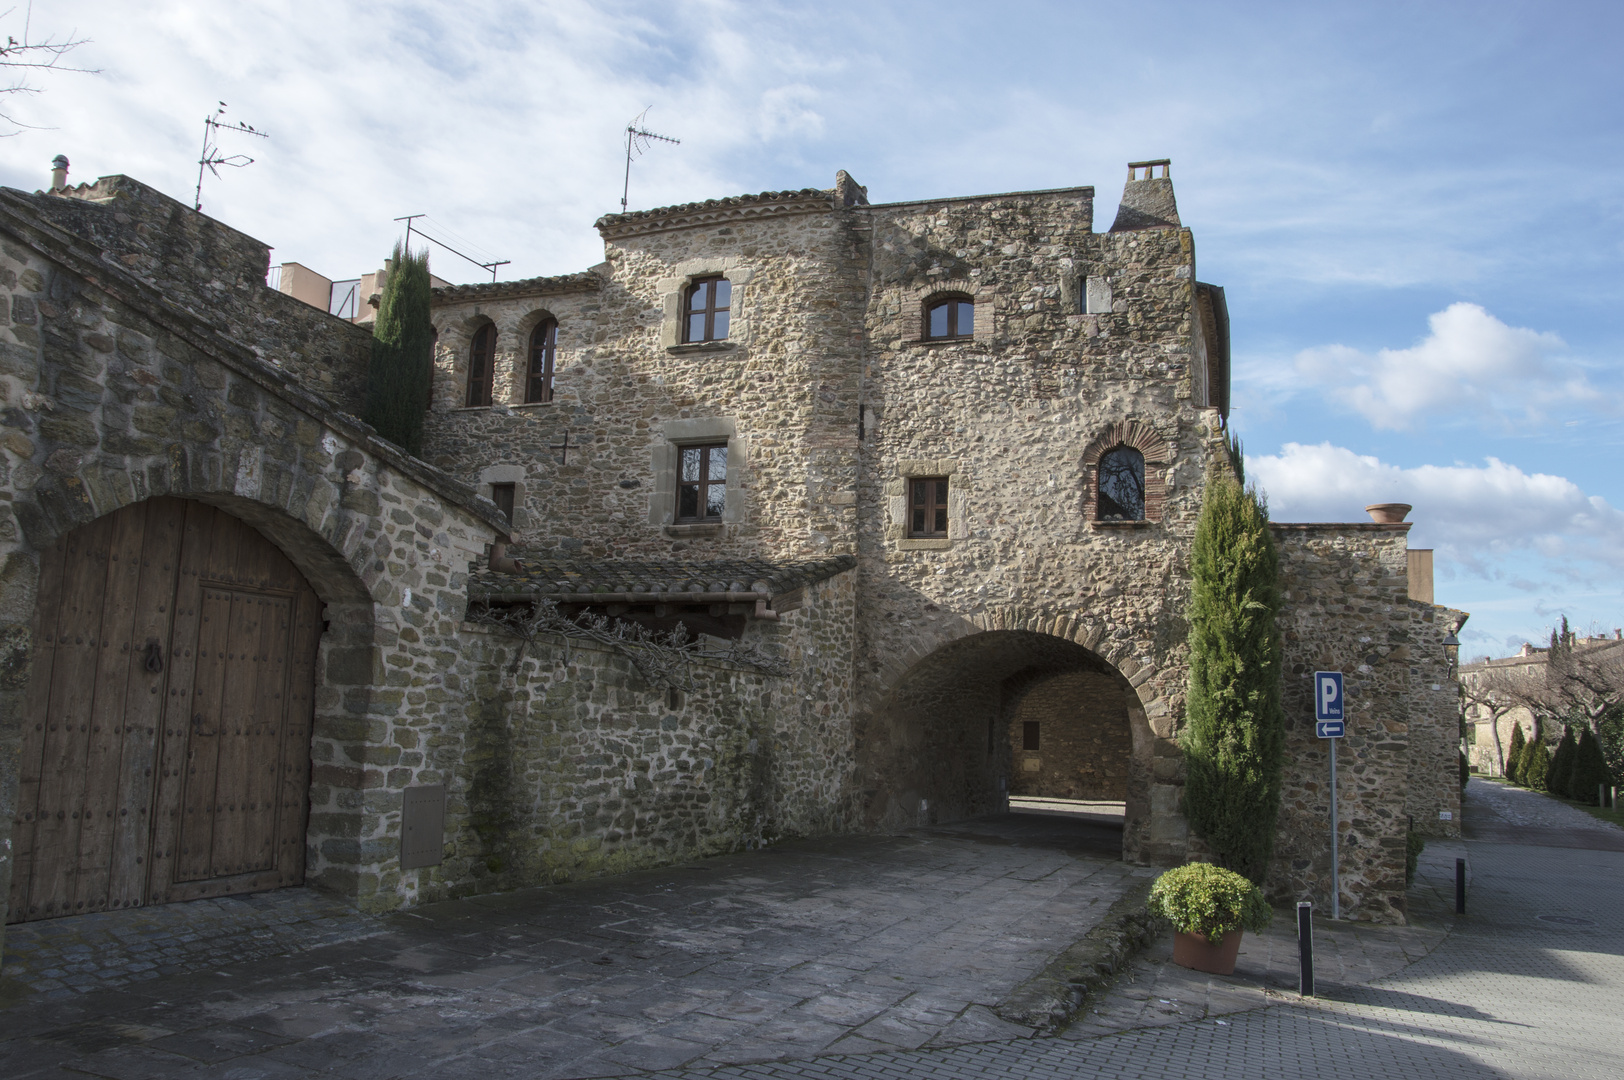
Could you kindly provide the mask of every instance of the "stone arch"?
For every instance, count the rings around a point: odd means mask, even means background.
[[[951,296],[962,296],[971,300],[976,306],[975,325],[972,340],[978,344],[989,344],[993,339],[994,304],[995,292],[992,286],[967,279],[949,279],[930,282],[902,289],[898,326],[903,341],[909,343],[926,341],[924,316],[927,306],[933,301]]]
[[[464,407],[467,398],[470,351],[475,333],[487,324],[495,327],[496,338],[494,351],[493,404],[505,404],[509,399],[502,396],[501,388],[511,383],[516,348],[511,331],[505,333],[502,326],[489,314],[475,308],[472,312],[454,317],[444,317],[436,321],[435,367],[436,375],[431,401],[446,403],[452,408]]]
[[[1142,455],[1145,469],[1144,482],[1144,522],[1159,522],[1163,515],[1168,491],[1167,484],[1174,452],[1171,442],[1148,424],[1133,420],[1124,420],[1111,425],[1085,447],[1080,461],[1084,475],[1084,521],[1098,522],[1099,484],[1099,462],[1105,454],[1119,447],[1130,447]]]
[[[513,356],[507,399],[514,403],[526,403],[531,356],[532,336],[543,323],[551,319],[556,326],[558,338],[555,347],[555,377],[563,356],[562,351],[566,324],[552,309],[539,305],[525,312],[511,324],[510,331],[506,336],[511,340]],[[498,325],[498,354],[502,351],[503,328]]]

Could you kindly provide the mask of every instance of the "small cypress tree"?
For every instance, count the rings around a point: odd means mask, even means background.
[[[1526,740],[1520,722],[1513,725],[1510,748],[1507,756],[1505,770],[1507,779],[1519,785],[1523,783],[1523,762],[1526,746]]]
[[[1523,769],[1525,786],[1534,791],[1546,791],[1551,763],[1551,754],[1542,741],[1529,743],[1524,754],[1526,761]]]
[[[1600,743],[1588,728],[1584,728],[1578,741],[1569,784],[1569,798],[1592,805],[1597,805],[1599,797],[1598,788],[1610,784],[1610,776]]]
[[[430,319],[431,288],[426,250],[416,254],[406,253],[398,242],[394,249],[375,324],[364,419],[384,438],[415,454],[420,453],[432,367],[433,329]]]
[[[1577,747],[1577,742],[1571,725],[1565,725],[1563,735],[1553,755],[1547,780],[1547,789],[1552,793],[1565,798],[1572,798],[1574,794],[1570,784]]]
[[[1612,785],[1624,784],[1624,706],[1614,705],[1608,708],[1598,720],[1596,726],[1598,742],[1609,773],[1608,783]]]
[[[1281,644],[1277,621],[1279,606],[1278,561],[1262,501],[1226,471],[1215,470],[1207,484],[1192,548],[1192,596],[1189,604],[1190,682],[1186,724],[1180,737],[1188,772],[1183,801],[1191,829],[1209,845],[1215,862],[1261,885],[1271,858],[1280,800],[1284,747],[1284,718],[1280,700]]]

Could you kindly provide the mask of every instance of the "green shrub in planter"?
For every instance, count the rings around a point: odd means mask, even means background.
[[[1152,912],[1166,918],[1177,932],[1201,935],[1213,943],[1237,929],[1249,929],[1258,932],[1267,928],[1272,918],[1272,911],[1257,886],[1239,873],[1206,863],[1192,863],[1166,871],[1158,877],[1149,894],[1149,907]]]

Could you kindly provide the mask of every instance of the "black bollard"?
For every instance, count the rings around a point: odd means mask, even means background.
[[[1464,858],[1457,858],[1455,871],[1455,909],[1457,914],[1466,914],[1466,864]]]
[[[1297,907],[1298,938],[1300,962],[1300,995],[1304,997],[1315,996],[1311,912],[1311,902],[1299,902]]]

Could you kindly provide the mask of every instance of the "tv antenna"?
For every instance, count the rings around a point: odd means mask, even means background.
[[[422,238],[441,247],[465,260],[490,272],[493,284],[497,279],[497,267],[504,265],[510,265],[511,260],[498,260],[490,262],[480,262],[476,259],[427,234],[420,228],[414,228],[414,220],[429,216],[425,214],[415,214],[396,218],[395,221],[405,221],[407,228],[403,251],[409,254],[411,237],[414,231]]]
[[[640,156],[655,141],[679,145],[681,140],[648,131],[644,127],[646,115],[649,109],[645,109],[641,114],[630,122],[625,129],[626,139],[626,156],[625,179],[621,204],[623,213],[627,212],[629,191],[629,175],[631,162],[634,156]]]
[[[194,209],[201,211],[201,190],[205,169],[219,178],[217,166],[224,165],[240,168],[253,163],[253,158],[239,154],[227,156],[220,154],[218,147],[218,133],[222,130],[236,131],[262,138],[269,138],[268,134],[259,131],[246,123],[236,122],[226,122],[220,119],[227,107],[226,103],[219,101],[219,107],[213,115],[206,118],[202,151],[200,155],[199,170]]]

